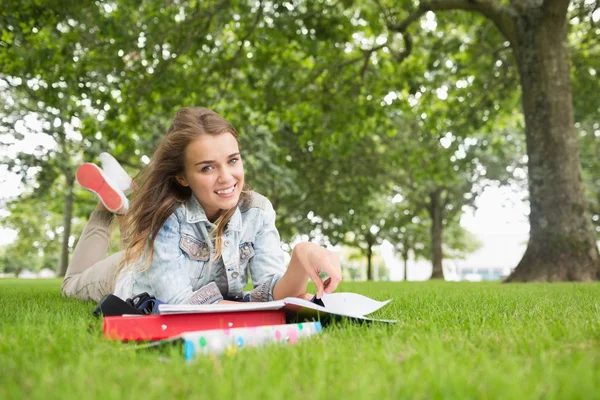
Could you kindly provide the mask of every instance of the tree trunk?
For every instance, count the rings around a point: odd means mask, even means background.
[[[401,277],[401,280],[407,280],[408,263],[409,255],[408,251],[404,251],[402,252],[402,256],[404,263],[404,270],[403,277]]]
[[[372,258],[372,247],[370,244],[367,250],[367,280],[374,280],[373,277]]]
[[[65,203],[63,225],[63,229],[64,227],[62,242],[60,266],[58,276],[64,277],[69,263],[69,242],[71,231],[74,194],[74,178],[69,170],[66,172],[67,188],[67,192],[65,198]]]
[[[584,195],[577,139],[574,128],[572,97],[569,70],[569,54],[566,46],[567,34],[566,10],[553,10],[550,5],[546,8],[529,9],[516,18],[516,41],[513,45],[521,80],[527,150],[530,199],[530,239],[524,256],[507,281],[591,281],[600,277],[600,260],[587,203]]]
[[[430,193],[429,213],[432,221],[431,229],[432,251],[432,272],[431,279],[443,279],[442,260],[443,256],[442,249],[443,214],[444,204],[442,200],[442,189],[437,189]]]
[[[366,253],[367,259],[367,280],[374,280],[373,274],[372,261],[373,252],[372,247],[373,249],[374,242],[368,234],[366,240],[367,241],[367,245],[368,245]]]

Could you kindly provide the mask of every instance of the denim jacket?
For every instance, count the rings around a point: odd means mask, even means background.
[[[239,203],[224,232],[223,239],[222,256],[215,261],[215,246],[209,235],[213,224],[209,222],[202,207],[194,196],[174,212],[166,221],[158,233],[154,242],[154,252],[149,268],[143,271],[135,268],[120,274],[115,287],[115,294],[123,299],[146,291],[167,304],[202,304],[213,303],[222,299],[245,301],[273,301],[273,288],[285,271],[283,251],[280,244],[280,237],[275,225],[275,212],[268,198],[252,191],[250,197]],[[242,292],[248,281],[250,275],[254,289],[248,293]]]

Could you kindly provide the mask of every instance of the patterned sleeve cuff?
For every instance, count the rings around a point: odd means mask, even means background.
[[[216,283],[215,282],[211,282],[193,293],[193,294],[188,300],[185,304],[213,304],[224,299]]]
[[[262,302],[273,301],[273,290],[276,284],[282,276],[280,273],[271,277],[262,283],[252,290],[249,294],[249,301],[254,302]]]

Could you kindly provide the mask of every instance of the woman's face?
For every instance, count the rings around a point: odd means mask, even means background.
[[[220,209],[231,209],[237,205],[244,183],[244,170],[236,138],[230,133],[215,135],[202,135],[187,146],[184,153],[184,173],[176,178],[182,186],[189,186],[206,213],[208,219],[214,222]]]

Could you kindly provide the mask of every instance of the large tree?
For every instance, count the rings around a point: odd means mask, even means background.
[[[591,281],[600,277],[600,258],[583,188],[577,137],[574,130],[573,103],[570,76],[570,55],[567,47],[568,13],[570,1],[566,0],[514,0],[509,4],[502,4],[493,0],[431,0],[419,2],[415,10],[407,14],[403,9],[407,8],[404,2],[380,2],[383,17],[389,30],[400,34],[405,44],[402,60],[408,56],[413,44],[409,28],[429,12],[437,14],[458,10],[481,15],[488,21],[480,24],[492,23],[510,47],[519,75],[527,145],[530,212],[530,238],[526,252],[508,281]]]
[[[308,37],[329,37],[335,46],[325,47],[314,44],[308,48],[309,60],[316,59],[316,71],[310,84],[318,87],[323,98],[334,92],[342,107],[347,107],[349,101],[366,103],[364,108],[374,112],[368,91],[390,83],[385,74],[397,74],[410,80],[415,69],[403,73],[401,64],[396,70],[385,67],[383,60],[390,57],[400,64],[410,63],[415,47],[432,43],[410,34],[415,25],[433,17],[452,11],[451,31],[438,33],[442,36],[460,32],[460,27],[480,28],[483,36],[497,39],[497,51],[482,54],[481,59],[490,61],[490,68],[500,62],[497,55],[507,49],[512,56],[508,61],[516,67],[521,94],[521,102],[525,125],[530,211],[530,239],[525,254],[508,281],[588,281],[597,279],[600,274],[600,257],[583,187],[577,137],[574,130],[573,103],[570,75],[570,57],[567,41],[569,0],[513,1],[508,5],[491,0],[442,0],[420,1],[415,8],[409,1],[353,1],[354,10],[345,10],[343,4],[336,8],[334,3],[324,2],[322,14],[309,24],[304,20]],[[314,15],[315,4],[301,4],[290,12],[304,11],[308,15]],[[518,90],[516,86],[500,87],[489,84],[485,90]],[[354,33],[343,42],[344,34],[354,28]],[[330,109],[338,106],[330,101],[325,104]],[[345,113],[348,119],[356,118],[351,113]],[[493,123],[489,115],[482,120]],[[354,69],[346,68],[351,64],[358,66]],[[470,108],[483,105],[470,103]],[[351,21],[351,27],[341,21]],[[309,39],[297,39],[301,44]],[[501,92],[497,98],[507,95]],[[504,109],[507,114],[513,109]]]

